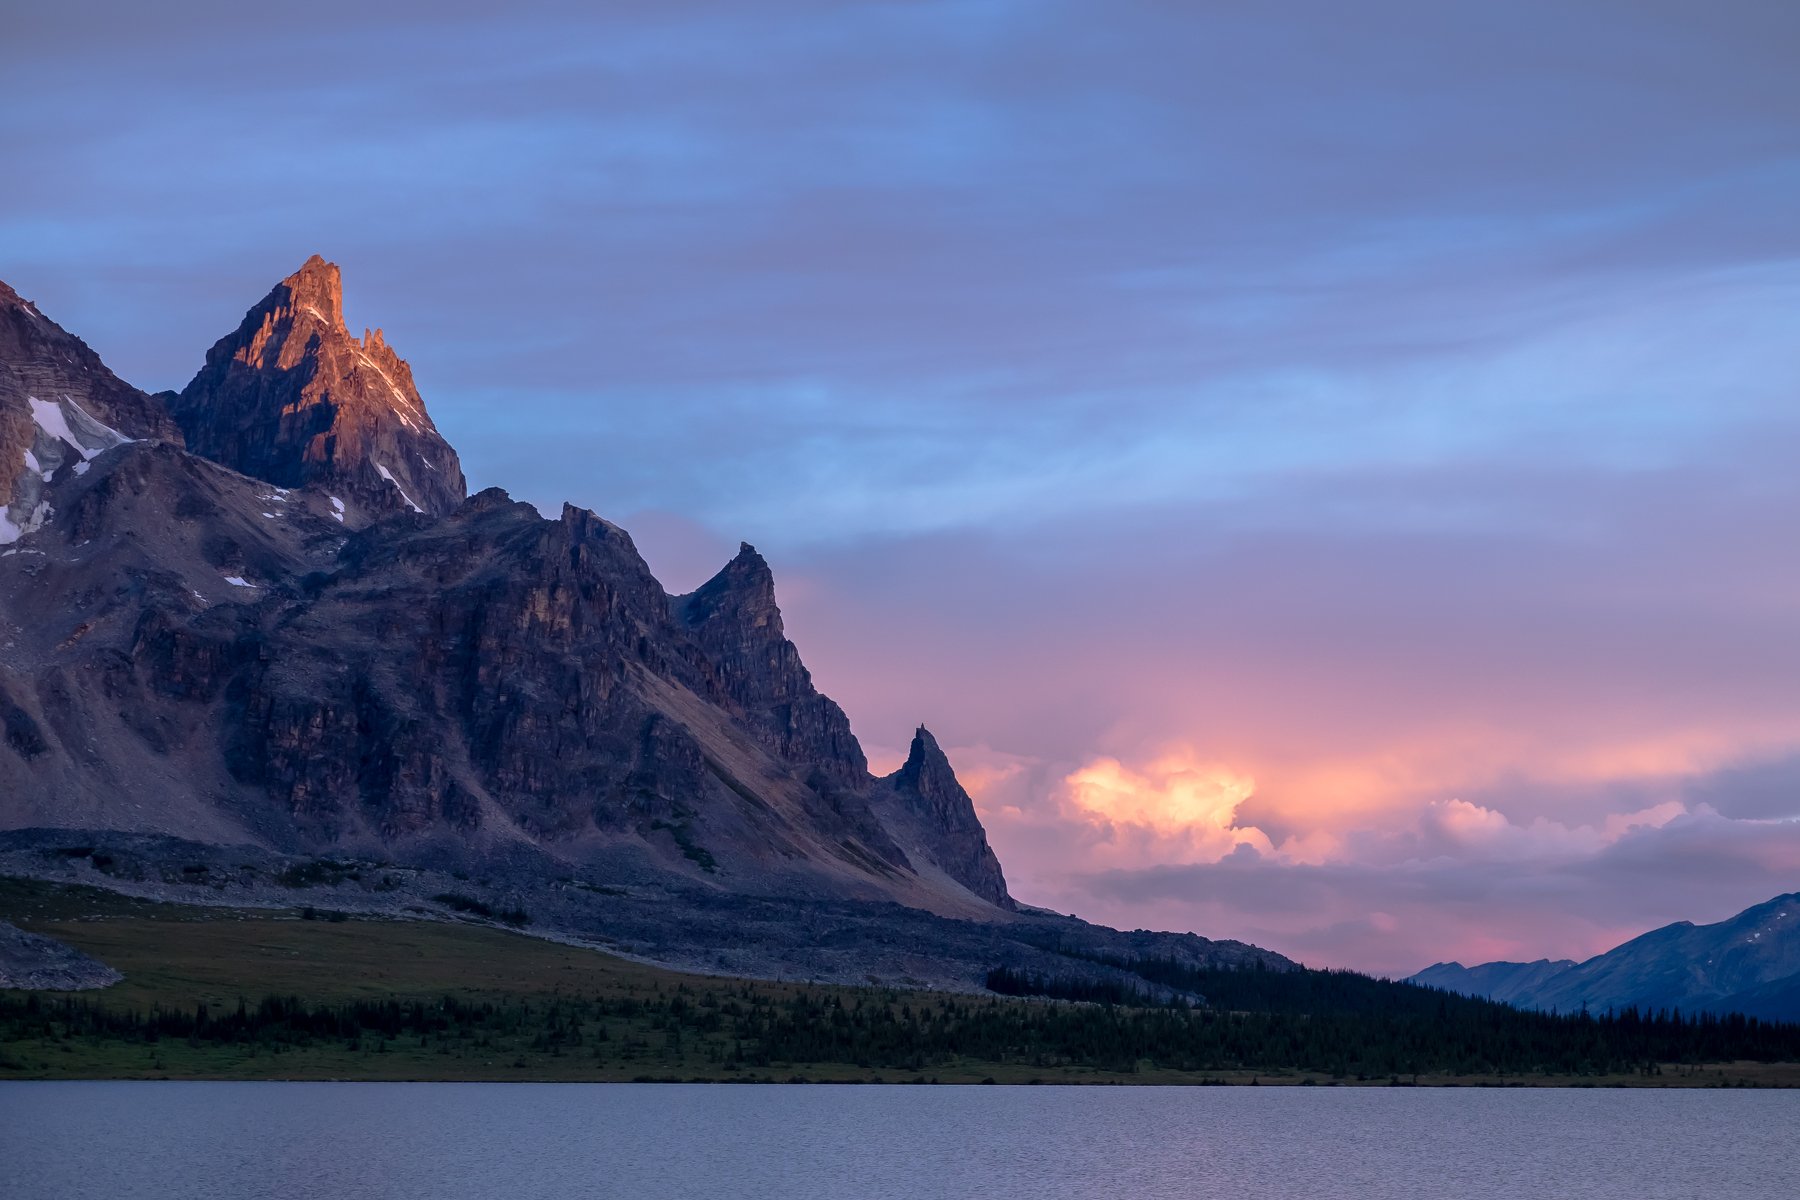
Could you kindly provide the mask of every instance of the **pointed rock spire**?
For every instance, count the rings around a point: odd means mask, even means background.
[[[334,327],[343,328],[341,271],[337,264],[326,261],[315,253],[307,259],[300,269],[282,281],[265,299],[264,304],[285,302],[302,311],[310,310]]]
[[[949,761],[933,735],[922,723],[916,730],[905,765],[885,779],[908,817],[915,844],[905,847],[913,858],[925,857],[966,888],[1002,908],[1017,907],[1008,892],[1001,865],[992,850],[970,797],[957,779]]]
[[[840,706],[816,690],[794,644],[786,638],[770,566],[751,544],[744,541],[737,555],[716,575],[692,593],[670,600],[675,618],[692,632],[714,666],[722,690],[743,709],[750,724],[768,748],[806,775],[816,771],[835,785],[855,789],[867,784],[867,761]]]
[[[935,738],[922,722],[917,728],[909,750],[909,756],[899,772],[899,779],[902,784],[922,793],[935,790],[946,783],[960,788],[948,759]]]
[[[289,488],[319,483],[369,517],[409,510],[442,517],[463,500],[466,486],[455,451],[439,435],[416,388],[409,366],[393,352],[377,328],[359,341],[344,328],[340,269],[315,254],[249,310],[236,332],[220,340],[208,353],[205,366],[170,405],[191,449],[243,473]]]
[[[775,597],[773,573],[765,560],[749,542],[741,542],[739,551],[728,564],[696,591],[680,598],[679,613],[685,624],[696,629],[720,621],[747,630],[760,629],[772,639],[780,639],[785,635],[782,619]]]

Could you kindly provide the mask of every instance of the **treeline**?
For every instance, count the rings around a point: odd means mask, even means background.
[[[1376,1011],[1230,1011],[1216,1007],[1145,1007],[1105,1002],[1075,1004],[816,988],[782,991],[722,984],[637,995],[494,1004],[444,999],[317,1004],[282,996],[228,1007],[126,1012],[91,999],[0,995],[0,1044],[90,1039],[97,1043],[284,1050],[321,1045],[378,1053],[403,1040],[408,1049],[515,1054],[582,1054],[600,1062],[709,1064],[717,1073],[839,1064],[896,1072],[927,1072],[956,1063],[1010,1064],[1052,1073],[1064,1067],[1130,1073],[1151,1067],[1204,1075],[1230,1071],[1302,1070],[1364,1079],[1425,1074],[1589,1075],[1653,1069],[1652,1064],[1800,1060],[1800,1026],[1668,1013],[1540,1014],[1419,989],[1415,1005]],[[1353,981],[1326,978],[1303,986],[1359,988]]]
[[[1408,983],[1385,980],[1347,970],[1271,969],[1260,962],[1245,968],[1208,968],[1191,966],[1173,958],[1113,956],[1055,945],[1039,947],[1060,956],[1113,969],[1155,986],[1143,988],[1121,980],[1117,1003],[1158,1003],[1171,992],[1180,993],[1206,1006],[1231,1011],[1356,1014],[1436,1014],[1443,999],[1477,1008],[1502,1007],[1493,1002]],[[1040,995],[1071,999],[1102,999],[1064,993],[1087,981],[1085,976],[1001,971],[993,974],[1004,986],[989,988],[1010,995]]]
[[[22,1001],[0,997],[0,1043],[35,1038],[90,1038],[153,1045],[168,1040],[185,1041],[194,1046],[256,1044],[267,1047],[301,1047],[329,1040],[393,1039],[405,1035],[424,1036],[481,1031],[504,1032],[525,1029],[533,1016],[528,1006],[511,1008],[463,1002],[449,996],[436,1001],[363,1001],[338,1005],[309,1004],[293,996],[267,996],[253,1006],[240,998],[235,1007],[216,1011],[203,1003],[188,1009],[119,1010],[84,999],[49,1000],[28,993]]]
[[[1076,976],[1048,974],[997,967],[986,973],[985,984],[988,990],[999,995],[1015,997],[1041,997],[1090,1003],[1117,1004],[1144,1007],[1155,1003],[1155,999],[1139,987],[1124,981]]]
[[[1064,1005],[950,1001],[928,1010],[797,1000],[746,1035],[762,1052],[780,1061],[845,1061],[918,1070],[951,1056],[1043,1067],[1077,1066],[1127,1072],[1147,1066],[1190,1072],[1293,1069],[1364,1078],[1422,1074],[1596,1074],[1647,1069],[1652,1063],[1800,1060],[1800,1026],[1768,1024],[1751,1019],[1638,1013],[1560,1016],[1521,1012],[1498,1005],[1468,1006],[1430,993],[1431,1011],[1406,1013],[1340,1013],[1236,1012],[1180,1007],[1140,1008],[1103,1004]]]

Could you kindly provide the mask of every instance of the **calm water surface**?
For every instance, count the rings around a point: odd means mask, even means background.
[[[688,1198],[1157,1198],[1562,1198],[1790,1200],[1800,1193],[1794,1134],[1800,1126],[1800,1092],[1341,1089],[200,1083],[0,1083],[0,1195],[9,1200],[108,1198],[400,1197],[433,1200],[551,1197]]]

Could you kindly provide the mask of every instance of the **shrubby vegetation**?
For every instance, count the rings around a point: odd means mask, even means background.
[[[464,922],[379,920],[306,905],[289,914],[173,905],[0,878],[0,910],[16,923],[60,937],[125,973],[123,983],[76,996],[0,991],[0,1078],[817,1079],[1220,1082],[1413,1082],[1620,1082],[1625,1077],[1666,1074],[1670,1083],[1800,1083],[1800,1025],[1646,1012],[1544,1014],[1338,971],[1198,970],[1172,959],[1085,957],[1080,947],[1045,946],[1040,970],[994,969],[990,995],[697,977]],[[459,892],[443,892],[438,903],[494,919],[527,919]]]
[[[1233,1004],[1261,1004],[1247,1009],[1054,1002],[812,987],[777,993],[756,985],[702,984],[627,996],[558,997],[535,1002],[472,1002],[455,998],[316,1004],[276,995],[222,1009],[120,1011],[89,999],[0,996],[0,1043],[75,1041],[253,1048],[275,1054],[322,1044],[380,1054],[395,1044],[445,1055],[583,1055],[596,1062],[679,1060],[716,1074],[837,1064],[917,1074],[971,1061],[1055,1072],[1073,1067],[1125,1074],[1152,1068],[1194,1073],[1301,1070],[1342,1078],[1385,1079],[1427,1075],[1591,1075],[1657,1071],[1657,1064],[1800,1060],[1800,1026],[1668,1013],[1536,1014],[1425,989],[1330,973],[1225,972],[1231,979],[1208,981],[1218,993],[1237,987]],[[1362,999],[1379,994],[1396,1002],[1357,1009]]]

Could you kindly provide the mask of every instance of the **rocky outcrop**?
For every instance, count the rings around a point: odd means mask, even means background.
[[[86,476],[58,484],[59,519],[31,538],[29,559],[0,561],[0,615],[4,621],[0,695],[11,751],[0,752],[0,825],[120,828],[314,851],[341,849],[483,860],[524,849],[587,864],[641,862],[741,889],[800,887],[964,910],[966,902],[919,875],[856,790],[825,787],[772,752],[725,685],[726,674],[682,623],[623,529],[572,506],[552,521],[492,488],[438,522],[406,512],[348,534],[315,492],[276,490],[168,446],[130,444]]]
[[[129,439],[160,439],[181,443],[181,433],[161,401],[119,380],[86,344],[51,321],[4,283],[0,283],[0,544],[9,544],[51,516],[43,490],[59,470],[85,470],[88,459]]]
[[[621,879],[653,876],[736,893],[900,902],[963,918],[997,919],[1013,906],[973,808],[937,745],[922,731],[907,769],[877,782],[841,708],[818,690],[784,628],[769,564],[748,545],[713,579],[688,596],[669,597],[621,528],[574,506],[549,520],[495,488],[465,500],[455,456],[429,423],[407,370],[375,333],[355,340],[343,329],[338,269],[315,258],[254,308],[174,403],[187,447],[117,429],[64,405],[38,419],[63,430],[80,469],[42,472],[43,504],[56,512],[0,557],[0,827],[111,830],[297,853],[359,853],[412,863],[557,865]]]
[[[921,861],[932,863],[963,887],[1001,908],[1013,908],[1000,863],[991,848],[970,796],[958,781],[947,758],[931,733],[922,724],[916,731],[907,760],[899,770],[882,780],[874,802],[875,811],[895,833],[902,846]]]
[[[293,489],[315,484],[346,504],[351,522],[406,510],[445,516],[464,500],[466,488],[458,457],[436,430],[406,364],[386,343],[379,328],[354,338],[343,323],[340,269],[315,255],[250,310],[236,331],[212,346],[203,368],[170,405],[191,450],[245,474]]]
[[[694,592],[673,598],[672,609],[707,653],[723,690],[740,708],[764,745],[790,765],[841,788],[859,789],[867,783],[867,760],[841,707],[817,691],[794,643],[787,638],[775,594],[773,575],[766,561],[749,543],[742,543],[738,554],[720,572]]]
[[[119,972],[52,938],[24,931],[6,922],[0,922],[0,988],[65,991],[104,988],[120,981],[123,977]]]

